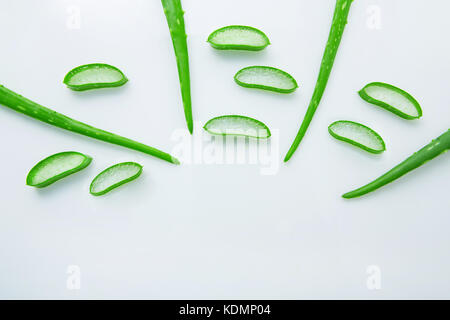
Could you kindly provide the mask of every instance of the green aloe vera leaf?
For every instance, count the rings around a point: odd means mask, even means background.
[[[157,149],[132,140],[91,126],[82,122],[75,120],[53,110],[38,104],[0,85],[0,104],[33,118],[54,126],[102,141],[121,146],[148,154],[174,164],[179,164],[179,160],[169,154]]]
[[[450,149],[450,128],[447,131],[432,141],[421,149],[399,164],[378,178],[367,184],[343,195],[343,198],[349,199],[361,196],[376,190],[390,183],[417,168],[421,166],[427,162],[444,153]]]
[[[284,162],[288,162],[299,146],[308,128],[319,105],[326,88],[334,63],[345,28],[351,5],[353,0],[336,0],[335,9],[329,35],[323,56],[318,77],[314,91],[307,110],[297,134],[293,142],[284,159]]]
[[[193,120],[192,111],[191,92],[190,77],[189,60],[187,42],[187,36],[185,31],[184,12],[182,8],[180,0],[161,0],[161,1],[168,25],[171,36],[176,58],[181,92],[184,109],[185,117],[189,132],[192,134],[193,130]]]

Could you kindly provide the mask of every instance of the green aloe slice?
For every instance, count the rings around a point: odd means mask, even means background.
[[[235,80],[238,85],[249,88],[255,88],[267,90],[282,93],[293,93],[298,87],[296,80],[291,75],[286,72],[276,68],[265,66],[251,66],[239,70],[234,77]]]
[[[337,121],[333,123],[328,127],[329,134],[337,139],[351,144],[369,152],[377,154],[385,151],[385,144],[383,140],[380,135],[370,128],[362,124],[350,121]]]
[[[87,167],[91,163],[92,159],[91,157],[78,152],[69,151],[55,154],[48,157],[42,160],[33,167],[28,174],[26,180],[27,185],[39,188],[43,188],[63,178],[79,171]]]
[[[106,169],[97,175],[93,180],[90,186],[90,193],[95,196],[103,195],[116,188],[137,178],[141,175],[143,167],[139,164],[134,162],[125,162],[116,164]]]
[[[210,43],[213,48],[221,50],[241,50],[258,51],[262,50],[270,44],[268,37],[261,31],[253,27],[237,25],[230,26],[227,26],[214,31],[209,36],[207,41]]]
[[[361,98],[370,103],[381,107],[405,119],[410,120],[417,119],[422,116],[422,110],[419,104],[410,94],[399,88],[389,84],[380,82],[374,82],[368,84],[358,92]]]
[[[125,84],[128,80],[124,74],[117,68],[108,64],[96,63],[84,65],[75,68],[68,72],[63,81],[71,90],[81,91],[99,88],[117,87]]]
[[[216,135],[226,135],[243,136],[262,139],[266,139],[270,137],[271,133],[269,129],[265,124],[258,120],[249,117],[238,115],[226,115],[222,116],[216,117],[210,120],[204,125],[204,129],[211,134]]]

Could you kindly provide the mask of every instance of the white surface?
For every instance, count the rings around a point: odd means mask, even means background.
[[[347,202],[339,196],[379,175],[449,128],[450,111],[448,89],[450,85],[448,1],[355,0],[325,96],[299,150],[287,165],[281,162],[294,137],[314,87],[335,1],[281,0],[184,0],[191,61],[194,119],[202,125],[211,118],[222,114],[245,114],[261,120],[271,127],[279,169],[265,176],[257,165],[186,164],[177,167],[142,154],[50,127],[5,108],[0,108],[1,165],[0,238],[0,298],[365,298],[450,298],[450,239],[449,154],[445,154],[398,181],[366,197]],[[165,18],[159,1],[119,1],[3,0],[0,15],[2,34],[0,83],[29,98],[78,119],[169,151],[178,144],[172,138],[185,129],[175,62]],[[94,162],[85,170],[41,191],[25,186],[25,174],[40,159],[63,150],[76,150],[93,156]],[[361,100],[355,92],[371,81],[383,81],[399,86],[417,98],[425,113],[419,121],[407,121]],[[77,65],[94,62],[110,63],[124,71],[130,81],[122,88],[74,93],[61,84],[65,73]],[[262,29],[273,43],[260,53],[217,52],[206,43],[207,35],[218,27],[241,23]],[[242,66],[271,65],[286,70],[298,80],[300,87],[292,96],[241,88],[231,78]],[[387,150],[383,155],[371,155],[331,138],[326,126],[338,119],[356,120],[371,126],[385,138]],[[144,174],[136,181],[102,198],[88,195],[89,182],[100,170],[120,161],[136,161],[144,165]],[[369,290],[366,283],[372,264],[381,270],[381,290]],[[72,264],[81,269],[81,289],[69,290],[66,284]],[[69,15],[80,8],[81,22],[79,30]],[[374,22],[373,13],[381,9],[381,26]]]

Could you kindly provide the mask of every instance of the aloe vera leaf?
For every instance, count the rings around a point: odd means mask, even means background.
[[[60,128],[109,143],[121,146],[148,154],[174,164],[179,164],[179,160],[169,154],[157,149],[118,135],[96,128],[68,117],[55,111],[40,105],[0,85],[0,104],[38,120]]]
[[[251,66],[239,70],[234,77],[236,83],[241,86],[249,88],[254,88],[272,91],[282,93],[293,93],[298,87],[296,80],[288,73],[282,70],[276,68],[265,66]]]
[[[450,128],[448,130],[424,147],[383,175],[366,185],[354,190],[343,195],[343,198],[352,198],[359,197],[376,190],[399,178],[429,161],[450,149]]]
[[[92,159],[91,157],[78,152],[69,151],[67,152],[63,152],[52,155],[38,162],[29,172],[26,179],[26,184],[33,187],[42,188],[48,186],[61,179],[79,171],[87,167],[91,163]]]
[[[328,81],[334,62],[342,37],[346,24],[351,5],[353,0],[337,0],[334,13],[328,40],[322,60],[318,77],[314,91],[309,105],[301,125],[292,145],[285,156],[284,162],[287,162],[294,154],[302,140],[306,132],[319,105],[327,85]]]
[[[169,28],[172,40],[176,58],[180,84],[185,116],[189,132],[192,134],[193,130],[193,125],[192,106],[191,99],[190,78],[189,61],[187,43],[186,39],[187,37],[185,30],[184,15],[180,0],[161,0],[162,4]]]

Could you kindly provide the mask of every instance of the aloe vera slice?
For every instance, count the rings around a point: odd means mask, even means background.
[[[63,81],[71,90],[81,91],[99,88],[117,87],[125,84],[128,80],[121,70],[108,64],[96,63],[79,66],[68,72]]]
[[[114,165],[106,169],[97,175],[93,180],[90,186],[90,193],[95,196],[103,195],[116,188],[137,178],[141,175],[143,167],[139,164],[134,162],[122,162]]]
[[[266,139],[270,137],[271,133],[269,129],[265,124],[260,121],[253,118],[248,117],[239,115],[225,115],[223,116],[216,117],[210,120],[204,125],[204,129],[211,134],[216,135],[226,135],[243,136],[262,139]]]
[[[265,66],[251,66],[239,70],[234,77],[236,83],[241,86],[249,88],[255,88],[267,90],[282,93],[291,93],[297,89],[298,87],[296,80],[291,75],[286,72],[276,68]]]
[[[358,92],[361,98],[370,103],[381,107],[405,119],[410,120],[417,119],[422,116],[422,110],[419,104],[410,94],[399,88],[389,84],[380,82],[374,82],[368,84]]]
[[[209,36],[207,41],[210,43],[213,48],[221,50],[239,50],[260,51],[267,47],[270,43],[268,37],[261,31],[253,27],[237,25],[230,26],[227,26],[214,31]]]
[[[351,144],[369,152],[377,154],[385,151],[385,144],[383,140],[380,135],[370,128],[362,124],[351,121],[337,121],[333,123],[328,127],[329,134],[337,139]]]
[[[27,185],[39,188],[45,187],[61,179],[79,171],[87,167],[91,163],[92,159],[91,157],[78,152],[69,151],[55,154],[48,157],[42,160],[33,167],[28,174],[26,180]]]

